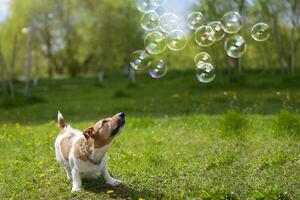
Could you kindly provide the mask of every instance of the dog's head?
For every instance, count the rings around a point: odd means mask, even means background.
[[[105,145],[110,143],[121,131],[125,124],[125,114],[123,113],[118,113],[112,117],[103,119],[99,121],[94,125],[86,129],[83,133],[86,139],[93,138],[95,141],[95,148],[100,148]]]

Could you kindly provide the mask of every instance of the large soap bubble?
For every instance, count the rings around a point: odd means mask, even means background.
[[[139,11],[140,10],[142,12],[148,12],[156,10],[163,2],[162,0],[136,0],[136,5]]]
[[[130,64],[133,69],[137,70],[141,70],[145,69],[149,67],[151,63],[151,58],[149,54],[146,51],[142,50],[138,50],[134,52],[133,52],[130,57]]]
[[[160,32],[156,31],[148,34],[145,39],[145,48],[148,53],[152,55],[158,55],[162,53],[166,50],[166,39],[164,35]]]
[[[223,26],[221,22],[219,21],[215,21],[211,22],[208,24],[214,31],[215,37],[217,42],[218,41],[219,41],[223,39],[225,35],[224,27]]]
[[[199,82],[204,83],[208,83],[212,81],[213,81],[216,76],[215,73],[215,69],[213,65],[209,63],[202,63],[201,65],[197,65],[196,72],[196,76]]]
[[[166,13],[162,15],[159,20],[160,22],[160,27],[161,31],[165,32],[163,33],[168,33],[178,28],[179,24],[179,17],[176,15],[172,13]]]
[[[150,65],[149,71],[149,75],[153,78],[159,79],[160,78],[164,77],[167,73],[168,69],[166,64],[164,60],[162,59],[155,59],[157,60],[153,60]]]
[[[187,18],[187,24],[190,29],[195,30],[197,29],[204,24],[204,15],[200,12],[193,12],[189,14]]]
[[[141,25],[144,30],[148,31],[152,31],[158,28],[159,24],[159,18],[160,18],[159,14],[155,11],[151,11],[151,12],[146,13],[142,16],[141,21]]]
[[[186,33],[180,30],[175,30],[171,32],[167,35],[167,44],[168,48],[174,51],[179,51],[185,48],[185,47],[187,43],[187,38]]]
[[[257,24],[253,26],[251,31],[251,35],[253,39],[260,42],[265,41],[270,37],[270,33],[271,31],[268,25],[264,23],[257,23]]]
[[[196,31],[195,36],[195,40],[198,45],[203,47],[207,47],[212,45],[216,40],[215,33],[211,26],[202,26]]]
[[[194,58],[194,61],[197,67],[198,66],[199,66],[204,63],[211,63],[212,61],[212,59],[210,55],[206,52],[202,52],[198,53]]]
[[[225,50],[227,55],[233,58],[239,58],[246,52],[247,48],[246,42],[245,41],[243,37],[239,35],[235,35],[230,37],[225,41]]]
[[[236,12],[228,12],[223,16],[221,21],[222,21],[223,26],[226,33],[233,34],[239,32],[242,27],[242,20],[240,14]]]

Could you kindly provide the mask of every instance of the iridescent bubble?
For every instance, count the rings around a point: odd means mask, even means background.
[[[155,31],[148,34],[145,39],[145,48],[148,53],[152,55],[157,55],[163,53],[166,49],[166,39],[164,35],[160,32]]]
[[[225,50],[227,55],[233,58],[239,58],[246,52],[247,48],[246,42],[245,41],[243,37],[239,35],[235,35],[228,38],[226,39],[225,44]]]
[[[193,12],[189,14],[187,18],[187,22],[188,26],[190,29],[195,30],[197,29],[204,24],[204,15],[200,12]]]
[[[160,27],[161,31],[166,32],[164,33],[168,33],[172,31],[177,29],[179,25],[179,17],[176,15],[172,13],[166,13],[161,16],[159,22],[160,20]]]
[[[209,63],[202,63],[201,65],[197,65],[196,72],[196,76],[199,82],[204,83],[208,83],[214,80],[215,76],[216,76],[215,73],[215,69],[213,65]]]
[[[198,28],[195,34],[195,40],[198,45],[203,47],[207,47],[212,45],[216,40],[215,33],[211,26],[200,26],[202,27]]]
[[[156,59],[158,60],[153,60],[151,63],[149,71],[149,75],[153,78],[157,78],[156,79],[164,77],[167,73],[168,69],[166,64],[163,59]]]
[[[210,22],[208,25],[214,30],[216,41],[219,41],[223,39],[225,35],[224,27],[223,26],[221,22],[219,21],[212,21],[214,22]]]
[[[222,17],[222,21],[221,19],[224,29],[224,30],[226,33],[233,34],[239,32],[239,31],[242,27],[242,20],[240,14],[236,12],[228,12]]]
[[[198,66],[199,66],[204,63],[211,63],[212,61],[212,59],[210,55],[206,52],[202,52],[198,53],[194,58],[194,61],[197,67]]]
[[[186,33],[180,30],[175,30],[171,32],[167,35],[167,44],[168,48],[174,51],[179,51],[185,48],[185,47],[187,43],[187,38]]]
[[[264,23],[257,23],[257,24],[253,26],[251,31],[251,35],[253,39],[260,42],[265,41],[270,37],[271,30],[270,29],[268,25]]]
[[[162,3],[162,0],[136,0],[136,5],[139,11],[140,10],[142,12],[148,12],[156,10]]]
[[[150,66],[151,62],[151,58],[149,54],[146,51],[142,50],[138,50],[134,52],[133,52],[130,57],[130,64],[133,69],[137,70],[141,70],[145,69]]]
[[[144,30],[148,31],[152,31],[158,28],[159,24],[159,18],[160,18],[159,14],[155,11],[151,11],[151,12],[146,13],[142,16],[141,21],[141,25]]]

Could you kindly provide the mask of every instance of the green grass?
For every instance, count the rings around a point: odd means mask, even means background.
[[[0,199],[131,199],[143,198],[148,199],[264,199],[271,200],[300,199],[300,146],[299,105],[300,89],[294,85],[300,82],[286,82],[272,75],[266,81],[263,75],[252,74],[236,82],[219,73],[218,79],[210,85],[201,85],[195,81],[192,72],[171,72],[168,78],[158,81],[140,75],[137,86],[130,85],[126,79],[118,75],[111,76],[102,86],[97,85],[95,79],[42,80],[40,87],[34,88],[30,99],[18,94],[15,100],[2,100],[0,107]],[[62,111],[67,121],[77,128],[84,129],[102,117],[122,111],[127,113],[128,122],[124,131],[116,140],[109,154],[109,167],[113,176],[123,181],[123,186],[115,188],[105,187],[103,179],[93,181],[85,180],[82,193],[70,194],[71,184],[67,179],[64,170],[55,161],[53,145],[58,129],[55,121],[58,108]],[[280,113],[282,109],[287,110]]]

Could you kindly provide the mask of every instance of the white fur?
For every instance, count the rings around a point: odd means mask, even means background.
[[[82,183],[81,179],[82,177],[89,178],[97,178],[102,174],[103,177],[109,185],[116,186],[122,182],[118,180],[111,177],[108,171],[107,164],[107,152],[111,145],[111,143],[99,149],[95,149],[89,158],[96,162],[99,162],[99,165],[96,165],[89,161],[85,161],[75,158],[74,152],[75,150],[74,144],[80,139],[84,137],[83,133],[79,130],[71,128],[69,125],[62,130],[63,133],[58,135],[55,142],[55,151],[57,160],[60,164],[64,166],[68,179],[73,181],[71,192],[75,192],[80,191]],[[69,156],[69,161],[66,161],[62,156],[60,144],[63,139],[75,133],[75,137],[69,141],[72,146]],[[63,116],[58,112],[58,120],[62,118],[63,120]]]

